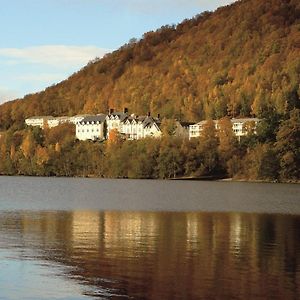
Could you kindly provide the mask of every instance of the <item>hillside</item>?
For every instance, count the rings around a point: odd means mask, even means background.
[[[154,32],[147,32],[140,41],[134,40],[100,60],[92,62],[68,79],[37,94],[28,95],[24,98],[0,105],[0,129],[6,129],[12,125],[21,125],[26,117],[34,115],[72,115],[80,113],[105,112],[110,106],[119,109],[126,107],[139,114],[149,111],[169,117],[176,117],[183,120],[196,121],[206,118],[219,118],[227,115],[236,117],[254,115],[259,116],[269,111],[283,113],[295,107],[299,107],[300,49],[300,0],[243,0],[226,7],[220,8],[212,13],[206,12],[175,26],[165,26]]]

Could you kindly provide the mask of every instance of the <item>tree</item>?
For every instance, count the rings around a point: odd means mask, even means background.
[[[48,152],[46,148],[39,145],[38,145],[36,149],[36,154],[37,164],[41,166],[42,165],[43,165],[48,162],[50,157],[49,156]]]
[[[300,100],[298,92],[298,87],[296,86],[290,90],[284,93],[285,105],[285,113],[287,114],[294,109],[300,109]]]
[[[35,141],[38,145],[43,145],[45,139],[44,134],[44,130],[39,127],[36,126],[32,128],[33,137]]]
[[[244,174],[248,179],[255,180],[275,180],[278,178],[279,168],[279,163],[276,154],[272,145],[270,144],[258,144],[253,148],[248,150],[248,152],[245,157],[243,162]]]
[[[218,150],[220,157],[220,159],[224,165],[235,153],[237,144],[237,140],[233,132],[231,120],[227,117],[226,117],[218,121],[218,131],[219,143]]]
[[[172,119],[168,119],[164,118],[162,121],[161,126],[162,135],[165,137],[170,136],[174,136],[176,133],[177,126],[176,124],[176,120]]]
[[[276,140],[276,135],[279,128],[280,122],[282,118],[283,117],[279,114],[273,111],[266,115],[257,125],[256,131],[258,140],[262,143],[266,143],[275,142]]]
[[[130,165],[128,173],[128,178],[157,178],[158,176],[157,164],[159,153],[160,140],[151,138],[140,140],[135,142],[135,147],[133,156]]]
[[[70,138],[74,140],[75,138],[75,126],[72,124],[65,123],[67,124],[62,124],[53,128],[48,129],[44,130],[44,140],[47,145],[51,144],[55,145],[57,143],[63,144],[66,140],[70,139]]]
[[[181,172],[182,174],[182,157],[179,151],[179,146],[180,140],[170,137],[165,137],[161,142],[160,147],[158,161],[159,174],[160,178],[173,178],[177,177]]]
[[[108,141],[108,145],[110,146],[112,145],[116,145],[121,144],[122,140],[123,140],[118,130],[119,129],[113,129],[109,131]]]
[[[215,126],[215,122],[212,120],[208,120],[204,125],[199,140],[199,144],[198,151],[201,161],[201,165],[198,171],[198,175],[203,175],[207,176],[216,175],[219,171],[219,165],[218,146],[219,142]]]
[[[22,143],[21,147],[23,154],[26,159],[30,159],[34,156],[36,145],[33,135],[31,131],[29,131],[25,136]]]
[[[278,154],[280,161],[281,170],[280,174],[283,179],[300,179],[300,109],[294,109],[290,114],[290,118],[282,123],[280,127],[276,137],[277,141],[275,144],[275,148]]]

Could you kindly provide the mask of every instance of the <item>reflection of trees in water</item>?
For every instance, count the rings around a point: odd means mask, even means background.
[[[66,266],[66,276],[87,284],[88,294],[101,296],[113,293],[120,295],[128,295],[139,299],[144,298],[158,299],[229,298],[245,299],[254,298],[290,299],[296,296],[300,285],[300,217],[293,216],[228,213],[149,213],[76,211],[78,212],[57,212],[0,214],[0,245],[10,248],[18,239],[20,248],[30,249],[33,256],[52,262],[58,262]]]

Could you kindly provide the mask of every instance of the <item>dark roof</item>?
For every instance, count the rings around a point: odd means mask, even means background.
[[[89,122],[90,123],[95,122],[99,122],[101,123],[105,121],[106,116],[105,114],[102,114],[98,115],[88,116],[81,120],[79,123],[85,123]]]
[[[128,116],[128,114],[123,112],[114,112],[108,115],[109,116],[117,116],[120,118],[120,122],[121,121],[125,120]]]
[[[160,119],[149,116],[146,116],[144,120],[143,121],[143,125],[144,129],[146,127],[152,126],[155,123],[159,126],[161,122]]]
[[[138,117],[136,116],[128,116],[121,121],[123,122],[125,122],[129,121],[130,123],[134,120],[138,122]]]
[[[161,122],[161,120],[157,118],[155,118],[151,116],[128,116],[122,121],[126,122],[127,120],[131,123],[134,120],[138,122],[141,122],[144,128],[147,127],[151,126],[155,123],[159,126]]]
[[[229,120],[232,120],[230,121],[234,123],[238,123],[253,122],[258,122],[261,120],[257,118],[240,118],[238,119],[234,118]]]
[[[52,116],[33,116],[28,118],[25,120],[39,119],[54,119],[54,117]]]

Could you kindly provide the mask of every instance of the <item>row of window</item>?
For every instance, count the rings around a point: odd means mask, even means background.
[[[108,127],[113,127],[114,128],[119,126],[119,122],[110,122],[112,123],[108,123]]]
[[[194,130],[190,131],[190,134],[193,135],[199,134],[201,132],[199,130],[193,131]]]
[[[234,133],[243,133],[243,130],[241,129],[234,129],[234,131],[233,129]]]
[[[99,129],[94,129],[96,130],[92,129],[90,130],[88,129],[87,128],[86,132],[91,132],[89,131],[94,132],[99,132]],[[86,131],[84,129],[80,130],[79,128],[77,131],[79,134],[80,132],[84,133]]]
[[[142,129],[140,128],[139,127],[137,131],[136,128],[130,129],[131,128],[127,129],[129,128],[123,128],[123,131],[126,133],[135,132],[139,131],[137,132],[142,132]]]
[[[102,123],[98,121],[94,122],[94,121],[89,122],[89,121],[85,123],[83,121],[82,125],[79,121],[79,124],[84,126],[85,125],[98,125]]]

